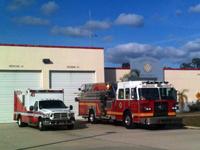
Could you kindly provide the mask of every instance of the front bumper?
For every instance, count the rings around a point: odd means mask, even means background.
[[[43,120],[43,125],[46,126],[62,126],[75,124],[75,118],[71,118],[67,120],[51,120],[47,118],[46,118],[44,119]]]
[[[182,124],[182,119],[181,117],[177,117],[175,116],[171,117],[165,116],[167,117],[156,117],[142,118],[140,121],[140,123],[147,125],[158,124],[164,124],[162,125],[167,124]]]

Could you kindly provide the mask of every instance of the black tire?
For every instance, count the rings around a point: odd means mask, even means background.
[[[96,123],[96,119],[95,114],[93,110],[92,109],[89,113],[88,120],[88,122],[92,124]]]
[[[67,129],[71,130],[74,129],[74,124],[69,124],[71,125],[67,125]]]
[[[45,126],[44,126],[42,118],[41,120],[40,118],[38,124],[38,128],[40,131],[44,131],[45,130]]]
[[[160,129],[160,125],[154,124],[150,124],[152,125],[147,125],[147,129],[152,130],[156,130]]]
[[[23,122],[21,118],[21,116],[19,116],[17,122],[18,126],[21,127],[25,127],[26,125],[27,124]]]
[[[124,126],[128,129],[132,129],[133,127],[133,123],[132,116],[130,112],[127,112],[124,114],[123,121]]]

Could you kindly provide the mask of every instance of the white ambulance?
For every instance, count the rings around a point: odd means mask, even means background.
[[[40,129],[38,130],[43,130],[48,126],[65,126],[69,128],[70,129],[74,128],[75,120],[73,109],[74,108],[70,105],[69,107],[64,104],[64,90],[52,90],[54,89],[42,90],[28,89],[28,90],[24,92],[19,90],[15,91],[14,94],[14,118],[17,122],[19,127],[22,127],[28,125],[36,126]]]

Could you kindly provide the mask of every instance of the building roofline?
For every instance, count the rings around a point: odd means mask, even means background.
[[[36,47],[51,48],[70,48],[85,49],[91,49],[100,50],[104,50],[104,48],[102,47],[97,47],[83,46],[60,46],[46,45],[40,45],[26,44],[12,44],[0,43],[0,46],[12,46],[27,47]]]
[[[103,69],[109,69],[122,70],[130,70],[130,68],[126,67],[127,68],[123,67],[106,67]]]
[[[198,70],[196,71],[200,70],[200,68],[163,68],[163,70],[189,70],[187,71],[194,70]]]

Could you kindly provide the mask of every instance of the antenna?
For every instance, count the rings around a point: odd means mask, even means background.
[[[91,12],[90,8],[88,13],[89,17],[89,21],[91,21]]]
[[[92,16],[90,8],[88,12],[89,22],[92,20]],[[89,36],[89,45],[92,46],[92,31],[91,34]],[[91,31],[90,26],[89,27],[89,31]]]

